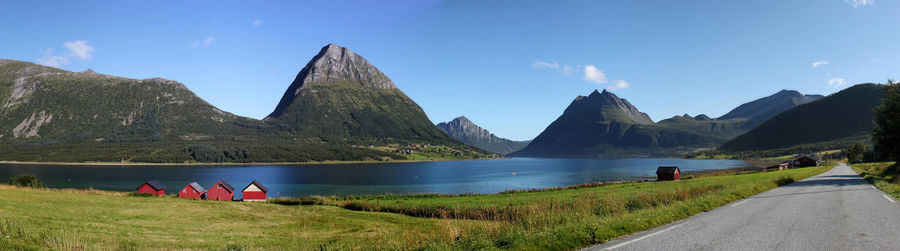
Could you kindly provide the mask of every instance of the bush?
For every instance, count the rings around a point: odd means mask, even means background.
[[[157,196],[153,194],[143,193],[135,192],[131,192],[127,194],[129,195],[127,196],[136,197],[155,197]]]
[[[784,176],[780,178],[774,182],[779,186],[784,186],[792,183],[796,181],[793,178]]]
[[[38,179],[35,175],[27,173],[22,174],[9,178],[9,185],[13,185],[19,187],[41,188],[45,187]]]

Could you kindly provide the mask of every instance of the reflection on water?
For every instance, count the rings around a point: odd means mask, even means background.
[[[168,193],[175,193],[190,182],[196,181],[205,187],[210,186],[220,179],[225,179],[237,189],[242,189],[253,180],[258,180],[268,187],[272,196],[374,194],[392,193],[398,194],[433,193],[451,194],[468,193],[494,193],[509,190],[554,187],[596,182],[645,179],[655,177],[656,167],[663,165],[675,165],[686,171],[730,168],[746,166],[746,162],[734,160],[634,159],[561,159],[539,158],[514,158],[491,160],[434,162],[350,164],[240,166],[73,166],[0,164],[0,177],[4,181],[12,176],[23,173],[34,173],[47,187],[60,188],[89,188],[126,191],[134,190],[146,180],[155,179],[166,185]]]

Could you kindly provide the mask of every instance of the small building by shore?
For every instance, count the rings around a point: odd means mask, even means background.
[[[665,181],[680,180],[680,169],[676,166],[659,166],[656,172],[657,173],[658,181]]]
[[[258,182],[259,181],[254,180],[246,187],[242,191],[243,201],[266,201],[267,195],[267,188]]]
[[[230,201],[232,201],[234,197],[234,190],[232,186],[224,180],[221,180],[208,189],[207,193],[206,191],[207,200]]]
[[[205,189],[196,182],[193,182],[187,185],[179,192],[178,197],[182,198],[203,199],[206,195],[207,190]]]
[[[137,188],[138,192],[138,193],[147,194],[151,194],[157,196],[164,196],[165,194],[165,188],[166,188],[163,184],[156,180],[151,180],[146,182]]]

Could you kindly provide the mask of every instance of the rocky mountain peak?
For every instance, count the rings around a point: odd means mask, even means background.
[[[309,83],[333,80],[342,80],[352,82],[367,88],[394,89],[398,87],[384,74],[371,64],[365,59],[349,49],[333,44],[328,44],[322,48],[319,52],[298,75],[297,79],[305,83]]]
[[[495,153],[506,154],[524,148],[527,142],[513,141],[499,137],[491,133],[487,130],[477,125],[464,116],[460,116],[448,122],[442,122],[436,125],[438,128],[448,135],[468,145],[474,146]]]
[[[596,116],[598,120],[615,119],[628,120],[626,121],[619,121],[640,124],[653,124],[653,122],[647,114],[641,112],[626,100],[620,98],[614,94],[605,90],[602,92],[595,90],[588,96],[578,96],[566,110],[564,114],[583,116],[587,115],[592,116]]]

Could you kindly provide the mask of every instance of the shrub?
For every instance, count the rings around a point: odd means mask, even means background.
[[[24,173],[26,174],[22,174],[9,178],[9,185],[13,185],[19,187],[41,188],[45,187],[44,186],[35,175],[28,173]]]
[[[793,178],[784,176],[775,181],[778,186],[782,186],[790,184],[794,182],[795,181]]]

